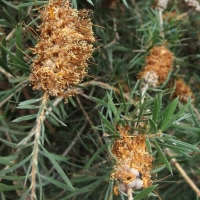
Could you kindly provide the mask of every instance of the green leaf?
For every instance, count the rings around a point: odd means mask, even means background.
[[[88,2],[94,6],[93,2],[91,0],[87,0],[87,2]]]
[[[3,9],[4,13],[6,17],[7,17],[11,24],[12,23],[14,25],[18,24],[17,23],[17,22],[13,16],[4,8]]]
[[[177,98],[173,100],[163,111],[161,115],[162,115],[163,119],[163,123],[160,130],[161,130],[162,133],[166,128],[167,128],[169,123],[176,108],[178,103],[178,98]]]
[[[19,122],[33,119],[37,117],[37,114],[32,114],[34,115],[28,115],[21,117],[18,118],[12,121],[13,122]]]
[[[107,190],[105,194],[104,200],[112,199],[113,197],[113,185],[114,181],[110,182],[107,188]]]
[[[157,122],[158,117],[160,112],[161,106],[158,99],[158,97],[157,95],[154,101],[154,105],[152,119],[154,122]]]
[[[6,0],[1,0],[1,1],[10,7],[15,9],[18,10],[17,6],[16,6],[10,2]]]
[[[59,200],[73,199],[72,198],[72,197],[76,197],[80,194],[87,193],[91,191],[91,188],[87,189],[83,190],[85,189],[81,189],[77,190],[70,194]]]
[[[189,102],[181,108],[178,113],[173,116],[170,120],[165,129],[169,128],[172,124],[180,121],[186,118],[190,117],[190,115],[186,114],[184,116],[180,117],[185,111],[188,106],[191,102]]]
[[[128,4],[127,4],[126,0],[122,0],[126,7],[129,8]]]
[[[60,115],[58,108],[55,107],[51,101],[52,100],[48,100],[48,103],[49,105],[56,114]]]
[[[1,183],[0,184],[0,192],[7,191],[18,190],[23,187],[20,186],[14,185],[9,185]]]
[[[179,140],[171,139],[166,140],[169,141],[173,143],[175,145],[177,145],[183,148],[188,150],[189,151],[195,151],[200,152],[200,149],[194,145],[192,145],[188,143],[183,142]]]
[[[84,176],[80,178],[76,178],[76,177],[72,180],[70,181],[73,183],[78,183],[87,182],[93,180],[99,179],[101,176],[90,177],[86,177]]]
[[[177,114],[174,115],[172,119],[171,118],[172,123],[182,115],[185,111],[189,105],[190,103],[191,105],[191,101],[188,101],[187,104],[186,104],[183,106],[182,107]]]
[[[146,145],[149,152],[152,153],[152,150],[150,142],[148,136],[146,139]]]
[[[19,103],[19,106],[25,106],[36,103],[37,102],[41,101],[41,98],[37,99],[32,99],[24,101]]]
[[[48,1],[35,1],[35,3],[34,2],[33,0],[32,2],[26,3],[22,3],[16,7],[18,8],[22,8],[26,7],[35,6],[35,4],[36,2],[36,5],[43,5],[48,3]]]
[[[149,117],[150,130],[147,132],[155,134],[157,133],[157,126],[154,121],[150,118]]]
[[[166,143],[157,143],[160,145],[164,147],[166,147],[175,151],[177,151],[184,154],[185,155],[186,155],[190,152],[192,151],[190,149],[186,149],[175,145],[171,145]]]
[[[2,47],[3,45],[6,49],[6,37],[4,37],[2,41],[0,49],[1,49],[1,57],[4,63],[7,65],[7,53],[6,52]]]
[[[23,194],[23,196],[22,194],[19,200],[23,200],[27,199],[27,196],[29,199],[30,190],[31,192],[31,187],[29,187]]]
[[[160,172],[161,171],[167,167],[164,165],[160,165],[162,166],[157,167],[152,170],[151,171],[152,174],[156,174]]]
[[[68,126],[65,124],[60,120],[56,117],[56,115],[49,111],[49,114],[52,118],[63,126]]]
[[[23,106],[19,106],[15,108],[22,109],[37,109],[41,106],[30,105],[27,105]]]
[[[17,77],[9,77],[8,79],[10,83],[18,83],[27,79],[29,78],[26,76],[22,76],[24,75]]]
[[[39,176],[44,179],[50,183],[54,184],[56,186],[65,190],[73,192],[74,190],[74,189],[68,186],[68,185],[55,180],[53,178],[41,175]]]
[[[9,146],[13,148],[16,148],[17,144],[9,142],[6,140],[2,140],[4,139],[0,138],[0,141]]]
[[[120,83],[119,86],[120,92],[120,96],[121,96],[124,109],[126,109],[127,105],[126,107],[126,103],[123,93],[123,91]],[[125,112],[125,114],[126,114],[126,113]]]
[[[12,156],[0,157],[0,164],[9,165],[14,165],[10,162],[16,160],[18,156],[16,155],[10,155]]]
[[[107,93],[108,100],[108,104],[111,111],[114,113],[115,117],[118,117],[118,112],[112,100],[111,96]]]
[[[16,68],[25,72],[30,72],[30,68],[25,67],[19,64],[14,63],[10,62],[9,63],[9,64],[16,67]]]
[[[52,155],[41,145],[40,145],[43,151],[44,151],[44,155],[48,158],[53,165],[55,169],[56,169],[60,176],[65,182],[69,187],[69,189],[70,187],[73,191],[74,189],[69,179],[64,172],[60,166],[56,161]]]
[[[93,100],[99,104],[103,105],[104,107],[109,108],[109,105],[105,102],[104,101],[94,97],[91,97]]]
[[[49,153],[56,161],[65,162],[69,160],[69,159],[70,158],[66,157],[59,155],[51,153]],[[41,154],[45,156],[45,153],[44,152],[40,152]]]
[[[72,0],[72,7],[75,9],[77,9],[77,1],[76,0]]]
[[[116,131],[114,127],[106,118],[100,111],[99,113],[100,117],[105,124],[112,132],[112,133],[116,133]]]
[[[105,177],[99,178],[94,182],[90,183],[92,184],[87,184],[86,186],[81,188],[82,189],[77,189],[71,194],[70,194],[67,196],[59,200],[72,199],[72,197],[77,196],[79,194],[91,191],[91,188],[93,188],[93,189],[97,187],[103,182],[107,181],[107,176]]]
[[[27,177],[25,176],[11,176],[1,175],[1,179],[9,180],[16,181],[23,180]]]
[[[167,159],[160,148],[155,139],[153,139],[155,145],[159,155],[160,155],[160,157],[165,165],[166,165],[167,169],[169,170],[172,175],[173,173],[171,167]]]
[[[4,140],[0,138],[0,141],[7,145],[8,146],[12,147],[13,148],[25,148],[32,145],[32,141],[31,143],[27,143],[23,144],[22,142],[22,144],[20,143],[24,140],[26,139],[23,139],[22,141],[21,140],[19,144],[12,143],[7,141],[8,140]],[[29,138],[29,134],[27,137]]]
[[[13,24],[9,23],[5,20],[4,19],[0,19],[0,23],[2,27],[6,27],[13,28],[14,30],[15,26]]]
[[[6,64],[2,59],[1,57],[0,59],[0,65],[4,70],[10,74],[15,77],[14,73],[12,71]]]
[[[110,143],[107,143],[105,144],[98,149],[95,153],[90,159],[87,164],[86,163],[85,169],[88,169],[90,166],[99,155],[108,145]]]
[[[31,160],[29,159],[33,156],[31,155],[28,156],[23,160],[19,163],[7,169],[5,169],[0,171],[0,175],[5,175],[3,174],[14,172],[12,171],[20,167],[25,164],[28,160]]]
[[[174,128],[183,129],[187,131],[193,131],[200,132],[200,128],[192,127],[187,124],[174,125],[174,124],[170,127]]]
[[[151,193],[157,186],[158,185],[153,185],[145,189],[138,194],[134,197],[134,200],[141,200],[142,199]]]
[[[4,50],[10,55],[11,59],[17,63],[18,64],[19,64],[29,71],[29,65],[28,65],[22,60],[13,54],[7,49],[3,46],[1,45]]]
[[[48,120],[49,122],[56,126],[60,126],[59,125],[56,120],[48,115],[45,114],[45,116]]]
[[[45,105],[43,103],[42,105],[41,103],[40,108],[38,111],[37,116],[37,121],[39,119],[41,114],[44,110],[45,108],[44,109]]]

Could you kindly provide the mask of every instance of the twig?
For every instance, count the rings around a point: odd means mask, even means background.
[[[92,128],[93,126],[94,128],[94,125],[90,119],[87,113],[82,105],[78,96],[76,98],[81,109],[86,117],[86,118],[90,124]],[[102,146],[103,144],[103,143],[102,139],[99,135],[97,131],[97,130],[94,129],[95,134],[96,133],[99,140],[101,144]]]
[[[32,162],[31,180],[31,187],[30,185],[31,191],[31,200],[33,200],[35,199],[35,195],[36,183],[37,185],[36,180],[37,168],[38,160],[38,156],[40,140],[40,136],[42,124],[44,120],[45,111],[45,107],[48,99],[48,95],[46,91],[43,96],[43,98],[41,106],[43,106],[43,108],[38,118],[37,119],[37,123],[35,129],[35,134],[34,145]]]
[[[120,90],[115,87],[111,86],[110,85],[103,82],[97,81],[90,81],[86,82],[79,85],[84,87],[93,85],[94,86],[98,86],[105,89],[112,90],[119,94],[120,94]],[[125,93],[123,93],[124,98],[130,101],[130,103],[131,103],[136,106],[136,102],[131,99],[130,97],[131,96]],[[80,88],[79,90],[81,90]]]
[[[133,188],[128,188],[127,190],[128,200],[133,200],[132,189]]]
[[[117,30],[116,18],[113,18],[114,29],[116,40],[119,40],[120,38],[118,33]]]
[[[82,103],[80,101],[79,96],[76,96],[77,101],[86,118],[92,127],[94,126],[94,125],[90,119],[87,113],[82,105]]]
[[[6,40],[9,40],[15,32],[16,28],[15,28],[7,35]]]
[[[197,195],[199,198],[200,196],[200,191],[192,180],[187,174],[185,171],[177,161],[175,158],[172,158],[171,161],[175,166],[180,173],[183,177],[185,180]],[[172,156],[172,155],[169,150],[167,150],[167,154],[170,156]]]
[[[159,14],[160,30],[160,36],[164,39],[163,25],[163,19],[162,15],[163,9],[162,8],[158,8]]]

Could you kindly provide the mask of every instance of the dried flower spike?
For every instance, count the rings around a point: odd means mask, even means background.
[[[198,1],[196,0],[185,0],[185,2],[189,5],[187,6],[193,7],[195,11],[200,12],[200,5]]]
[[[188,97],[192,97],[194,100],[194,96],[189,86],[185,83],[183,79],[179,79],[177,80],[176,81],[175,90],[173,94],[173,98],[179,97],[179,99],[182,103],[186,103],[188,101]]]
[[[48,92],[50,95],[59,97],[64,96],[64,92],[82,81],[86,74],[88,65],[87,61],[92,55],[94,49],[92,44],[95,40],[92,29],[92,22],[88,16],[90,11],[71,9],[69,1],[59,0],[50,0],[50,1],[41,12],[42,23],[39,28],[40,34],[40,39],[34,49],[33,54],[37,55],[32,64],[30,79],[33,89],[43,90]],[[76,92],[72,91],[69,95],[73,95]]]
[[[116,139],[112,147],[112,154],[116,157],[117,161],[114,167],[114,171],[111,175],[111,179],[116,180],[118,185],[118,190],[125,193],[130,189],[137,189],[146,188],[152,185],[151,177],[150,172],[152,168],[152,163],[154,159],[149,153],[146,148],[146,139],[145,135],[139,134],[138,136],[132,137],[129,134],[129,127],[118,127],[121,137]],[[117,194],[116,187],[114,193]]]
[[[154,87],[164,82],[166,79],[172,67],[173,59],[173,54],[167,49],[163,46],[156,46],[151,49],[149,57],[148,55],[146,59],[146,64],[143,70],[138,74],[138,78],[141,79],[143,79],[144,83],[147,84],[151,85]]]

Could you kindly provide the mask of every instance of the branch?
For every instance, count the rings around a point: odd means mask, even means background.
[[[36,180],[37,171],[38,157],[39,148],[40,140],[40,136],[42,124],[44,120],[45,110],[46,104],[48,99],[48,95],[46,91],[43,96],[43,99],[41,105],[43,107],[41,112],[39,116],[37,118],[37,122],[35,130],[34,148],[33,151],[32,165],[31,180],[31,200],[34,200],[35,198]]]

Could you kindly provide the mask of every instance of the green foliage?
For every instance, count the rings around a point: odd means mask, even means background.
[[[94,60],[88,61],[90,67],[83,83],[77,86],[79,93],[66,104],[62,98],[46,97],[44,91],[32,90],[29,81],[30,65],[35,57],[30,53],[39,39],[37,31],[33,32],[41,23],[38,11],[49,1],[35,1],[31,0],[17,1],[0,0],[0,139],[0,167],[0,199],[4,200],[23,199],[29,198],[50,200],[55,199],[63,200],[67,199],[126,200],[127,196],[126,192],[122,192],[117,196],[112,192],[118,183],[110,178],[116,163],[116,158],[112,151],[113,142],[121,136],[117,126],[129,126],[131,136],[137,133],[146,135],[146,147],[154,158],[153,167],[151,172],[153,184],[147,188],[133,191],[134,200],[145,199],[158,199],[157,194],[163,199],[182,200],[199,198],[183,177],[172,161],[175,159],[182,167],[190,179],[199,187],[199,174],[200,152],[199,148],[200,136],[200,91],[200,72],[199,63],[200,41],[199,34],[200,30],[199,15],[185,4],[178,1],[170,1],[167,8],[163,13],[163,23],[161,27],[159,11],[155,6],[156,1],[98,0],[71,0],[72,7],[80,9],[87,8],[92,10],[92,17],[94,34],[96,38],[96,50],[93,55]],[[150,85],[144,90],[142,80],[138,80],[137,76],[145,64],[145,59],[154,45],[166,45],[174,54],[174,63],[166,81],[161,85],[154,88]],[[189,98],[186,103],[181,102],[181,98],[172,96],[175,88],[171,79],[177,80],[181,76],[191,87],[196,101]],[[36,186],[35,191],[36,198],[30,196],[33,182]],[[174,175],[168,177],[169,173]]]

